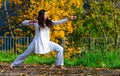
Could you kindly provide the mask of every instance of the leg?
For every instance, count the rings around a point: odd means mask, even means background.
[[[32,42],[28,47],[25,52],[18,56],[12,64],[12,66],[17,66],[21,64],[33,51],[34,53],[34,42]]]
[[[63,51],[63,47],[62,47],[59,45],[53,42],[50,42],[50,50],[53,50],[57,52],[56,62],[56,66],[63,66],[64,64],[64,58]]]

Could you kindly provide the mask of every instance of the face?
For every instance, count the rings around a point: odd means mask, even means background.
[[[46,11],[44,14],[44,19],[46,20],[48,17],[48,13]]]

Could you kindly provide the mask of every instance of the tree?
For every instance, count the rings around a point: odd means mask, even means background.
[[[2,5],[2,0],[0,0],[0,9]]]
[[[75,30],[74,31],[72,35],[76,36],[87,37],[104,37],[105,40],[108,41],[108,37],[112,38],[112,40],[113,38],[115,42],[114,43],[116,44],[114,44],[116,48],[118,45],[118,40],[120,27],[119,23],[120,25],[119,21],[120,23],[119,19],[120,21],[120,12],[119,12],[120,10],[117,6],[116,8],[116,4],[119,3],[119,0],[107,0],[100,2],[99,2],[96,0],[92,1],[87,3],[89,3],[91,7],[89,11],[86,13],[85,14],[81,19],[82,20],[79,20],[75,23],[77,23],[76,26],[77,24],[77,29]],[[81,12],[76,10],[76,13],[81,13]],[[108,44],[107,46],[109,46]],[[82,14],[81,15],[82,17]]]

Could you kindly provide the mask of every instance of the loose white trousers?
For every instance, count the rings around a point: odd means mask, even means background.
[[[56,66],[60,66],[64,65],[64,57],[63,53],[64,55],[63,51],[63,47],[62,47],[59,45],[51,41],[50,40],[49,46],[50,44],[50,50],[52,51],[53,50],[57,52],[56,61]],[[12,64],[14,65],[12,66],[18,66],[31,54],[35,51],[35,44],[33,40],[31,43],[25,51],[26,52],[24,52],[17,57]]]

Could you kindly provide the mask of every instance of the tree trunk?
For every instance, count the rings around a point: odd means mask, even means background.
[[[113,6],[114,10],[113,8],[113,13],[114,17],[113,17],[115,29],[115,38],[114,42],[115,46],[115,50],[117,50],[118,44],[118,28],[117,17],[116,12],[115,14],[116,9],[115,5],[117,4],[117,0],[112,0]]]
[[[9,28],[11,36],[12,38],[14,36],[11,28],[10,22],[10,18],[8,12],[7,5],[7,1],[6,0],[2,0],[4,1],[4,8],[6,17],[7,23],[7,25]]]

